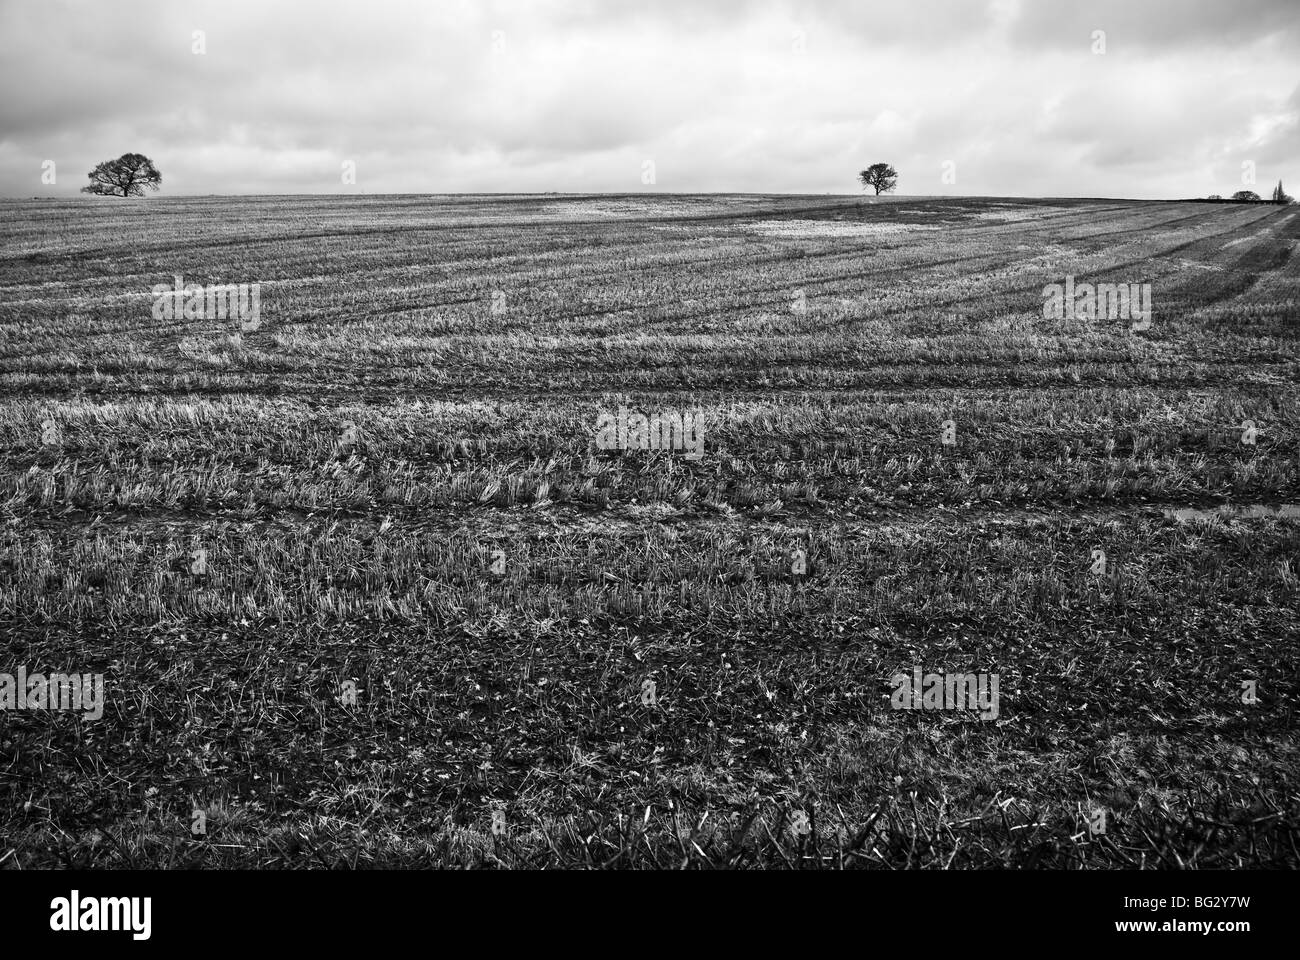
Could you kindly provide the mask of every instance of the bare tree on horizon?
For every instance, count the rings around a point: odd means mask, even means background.
[[[143,195],[146,187],[156,191],[160,189],[161,175],[150,159],[141,154],[127,153],[116,159],[99,163],[88,175],[92,183],[81,188],[81,192],[101,196],[113,196],[124,198]]]

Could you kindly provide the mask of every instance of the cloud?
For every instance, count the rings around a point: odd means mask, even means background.
[[[899,168],[901,192],[1051,195],[1182,196],[1229,191],[1244,159],[1256,161],[1261,179],[1294,178],[1300,122],[1294,66],[1300,51],[1300,4],[1262,0],[1068,3],[1055,0],[911,0],[906,4],[764,0],[368,0],[364,4],[300,0],[269,4],[186,0],[0,2],[0,78],[9,94],[0,105],[0,195],[72,195],[95,162],[133,150],[151,156],[163,173],[165,194],[495,191],[854,191],[856,171],[880,159]],[[41,184],[41,163],[57,161],[58,183]],[[640,182],[645,162],[657,164],[653,189]],[[356,163],[357,184],[342,182],[343,162]],[[945,161],[956,166],[955,185],[941,180]],[[1094,30],[1105,30],[1105,53],[1095,52]],[[200,30],[204,53],[193,51]]]

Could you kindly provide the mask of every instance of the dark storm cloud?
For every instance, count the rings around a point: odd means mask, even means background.
[[[94,162],[129,151],[145,152],[162,168],[167,193],[497,190],[854,190],[853,172],[883,158],[900,168],[903,192],[1178,196],[1235,190],[1243,160],[1258,164],[1260,178],[1292,177],[1298,131],[1295,69],[1300,3],[1104,2],[1085,5],[1034,0],[789,3],[781,0],[511,0],[370,0],[366,2],[93,2],[0,0],[0,76],[9,95],[0,103],[0,194],[71,194]],[[58,162],[58,184],[39,183],[44,160]],[[356,164],[357,184],[342,183],[343,164]],[[195,30],[204,31],[205,53],[191,52]],[[944,163],[957,172],[956,184],[942,182]],[[656,184],[642,183],[647,164],[655,165]],[[1096,50],[1096,30],[1105,31],[1105,52]]]

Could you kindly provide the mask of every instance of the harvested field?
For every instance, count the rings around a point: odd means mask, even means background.
[[[104,675],[102,718],[45,710],[0,712],[0,861],[7,866],[556,866],[1297,867],[1297,650],[1300,634],[1300,214],[1269,204],[772,196],[485,196],[179,198],[0,203],[0,669]],[[1044,287],[1074,281],[1151,285],[1149,326],[1103,317],[1045,318]],[[917,671],[997,676],[996,711],[897,709],[892,678]],[[620,411],[700,416],[703,450],[602,449],[597,424]],[[157,285],[259,285],[259,317],[159,316]]]

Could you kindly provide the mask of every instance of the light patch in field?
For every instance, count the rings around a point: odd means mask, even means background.
[[[680,202],[659,198],[648,198],[644,200],[604,200],[564,201],[549,206],[548,213],[557,219],[598,220],[613,220],[644,217],[659,217],[666,218],[682,215],[715,212],[722,209],[720,205]]]
[[[1209,271],[1222,272],[1225,268],[1222,264],[1204,263],[1183,258],[1179,258],[1177,262],[1179,269]]]
[[[1270,235],[1271,231],[1265,228],[1247,236],[1228,241],[1222,245],[1220,249],[1227,249],[1253,241],[1262,239]]]
[[[849,223],[834,221],[810,220],[782,220],[759,222],[747,225],[748,229],[768,237],[868,237],[889,236],[913,232],[938,230],[938,226],[910,224],[880,223]]]
[[[558,217],[566,218],[571,217],[579,219],[614,219],[633,216],[644,215],[650,212],[650,206],[644,202],[626,201],[608,201],[604,202],[571,202],[556,204],[551,211]]]
[[[975,215],[975,219],[1005,222],[1016,222],[1037,219],[1041,216],[1040,212],[1033,210],[1015,209],[1007,210],[993,210],[981,212]]]
[[[1207,520],[1220,518],[1237,519],[1300,519],[1300,504],[1256,504],[1240,505],[1231,504],[1208,508],[1165,508],[1162,514],[1167,518],[1180,521]]]
[[[181,338],[177,345],[180,355],[189,360],[212,367],[227,369],[235,368],[238,357],[245,354],[241,338],[233,335],[215,338],[193,336]]]

